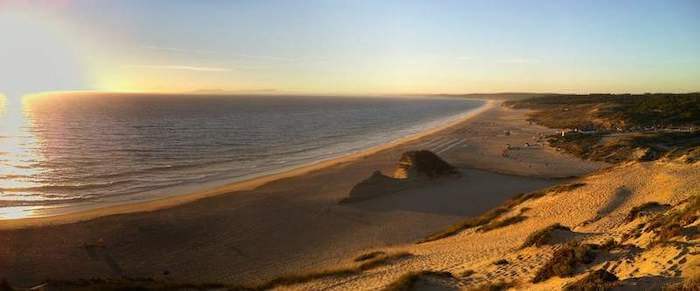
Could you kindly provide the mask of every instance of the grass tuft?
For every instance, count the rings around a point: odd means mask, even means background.
[[[657,202],[648,202],[641,205],[632,208],[628,214],[625,219],[626,222],[631,222],[640,217],[645,216],[651,215],[654,211],[665,210],[671,206],[667,204],[661,204]]]
[[[496,229],[500,228],[521,222],[527,219],[527,217],[522,215],[517,215],[501,220],[497,221],[493,221],[485,225],[478,228],[477,231],[482,232],[487,232]]]
[[[553,256],[536,274],[532,281],[534,283],[542,282],[554,276],[563,277],[567,277],[573,275],[578,266],[591,263],[595,258],[595,254],[594,249],[598,249],[598,245],[582,244],[570,244],[554,252]]]
[[[512,210],[519,205],[527,201],[536,199],[544,196],[550,193],[558,193],[567,192],[586,185],[585,183],[572,183],[574,184],[557,185],[537,191],[528,193],[522,193],[515,196],[504,202],[501,206],[491,209],[479,216],[468,218],[461,222],[455,224],[442,231],[432,234],[417,243],[423,243],[441,239],[455,235],[464,230],[487,225],[504,214]],[[486,231],[497,228],[520,222],[526,219],[526,217],[519,215],[521,217],[507,219],[490,227],[482,227],[482,231]],[[526,211],[521,209],[521,214]]]
[[[664,243],[676,237],[684,235],[684,228],[694,223],[700,215],[700,195],[694,195],[687,200],[687,204],[684,208],[668,213],[663,213],[656,216],[644,226],[643,232],[652,232],[656,234],[656,237],[654,243]]]
[[[411,272],[403,275],[398,279],[387,286],[382,290],[387,291],[407,291],[414,290],[416,284],[421,278],[430,277],[451,278],[455,278],[451,273],[442,271],[421,271],[419,272]]]
[[[507,290],[507,289],[515,286],[515,284],[511,282],[506,282],[500,281],[502,282],[487,283],[478,286],[467,290],[472,291],[498,291]]]
[[[344,268],[327,270],[318,272],[313,272],[304,274],[290,275],[279,277],[259,286],[254,289],[258,290],[266,290],[281,286],[286,286],[304,283],[319,279],[331,277],[342,277],[359,274],[365,271],[389,264],[394,261],[410,257],[413,255],[406,252],[399,252],[401,253],[378,255],[362,261],[364,262],[356,266]]]
[[[617,276],[605,270],[597,270],[592,272],[591,272],[579,280],[565,285],[561,290],[568,291],[582,291],[605,290],[609,290],[619,285],[619,280]]]
[[[529,235],[526,239],[524,243],[522,244],[521,249],[531,246],[535,246],[537,247],[550,244],[553,238],[553,232],[558,231],[571,231],[569,227],[564,226],[558,223],[548,226]]]
[[[373,252],[367,253],[359,256],[354,259],[355,262],[359,262],[364,261],[375,258],[379,256],[383,256],[387,254],[386,253],[382,251],[375,251]]]

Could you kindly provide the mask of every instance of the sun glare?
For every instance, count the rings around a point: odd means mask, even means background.
[[[4,6],[0,14],[0,65],[0,90],[8,99],[7,103],[12,103],[25,94],[47,91],[77,89],[84,86],[84,74],[77,49],[77,42],[72,39],[69,33],[64,32],[59,29],[61,23],[52,23],[43,15],[36,15]]]

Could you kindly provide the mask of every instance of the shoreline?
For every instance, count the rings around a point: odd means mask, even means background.
[[[261,283],[286,274],[310,272],[336,267],[347,262],[346,258],[399,245],[411,244],[468,217],[475,217],[515,196],[552,186],[561,182],[547,177],[579,176],[600,168],[599,164],[579,160],[546,147],[526,150],[503,156],[502,151],[507,144],[520,145],[552,131],[527,122],[527,111],[510,110],[493,101],[466,117],[430,130],[347,157],[313,165],[295,171],[217,189],[207,189],[191,196],[148,204],[128,205],[125,209],[109,208],[110,212],[122,211],[129,214],[110,215],[104,210],[57,218],[23,220],[25,228],[13,221],[15,228],[0,229],[4,247],[0,247],[0,273],[19,286],[33,286],[48,278],[71,280],[91,278],[139,277],[181,282],[204,281],[247,285]],[[458,178],[432,181],[402,191],[348,204],[339,204],[359,181],[363,181],[375,171],[392,173],[403,152],[420,149],[431,150],[463,172]],[[504,171],[514,175],[497,174]]]
[[[175,195],[143,201],[118,203],[69,213],[46,216],[0,220],[0,230],[8,230],[39,227],[74,223],[106,216],[155,211],[175,207],[211,197],[239,191],[248,191],[279,180],[301,176],[313,172],[348,163],[413,142],[421,140],[458,126],[501,104],[502,101],[483,99],[464,98],[471,100],[480,100],[485,101],[482,105],[465,113],[462,117],[439,126],[382,144],[352,153],[329,159],[317,161],[295,166],[290,169],[284,169],[276,173],[264,174],[246,179],[208,188],[204,185],[204,189],[179,195]]]

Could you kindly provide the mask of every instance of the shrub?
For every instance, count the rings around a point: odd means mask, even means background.
[[[386,253],[382,251],[376,251],[372,252],[361,255],[354,259],[355,262],[359,262],[364,261],[375,258],[376,257],[386,255]]]
[[[619,284],[619,280],[617,276],[605,270],[597,270],[592,272],[591,272],[579,280],[565,285],[562,289],[565,291],[586,291],[607,290],[613,288]]]
[[[406,291],[413,290],[417,282],[422,278],[429,277],[429,276],[445,278],[455,278],[451,273],[442,271],[421,271],[419,272],[413,272],[402,275],[401,277],[384,288],[384,291]]]
[[[534,283],[542,282],[554,276],[565,277],[572,276],[578,266],[591,263],[595,258],[595,253],[592,251],[597,248],[597,246],[588,244],[570,244],[554,252],[553,256],[536,274],[532,281]]]
[[[493,221],[479,228],[477,231],[484,232],[488,232],[488,231],[504,227],[510,225],[518,223],[524,221],[528,217],[520,215],[516,215],[518,216],[514,216],[498,221]]]
[[[653,211],[664,210],[671,206],[667,204],[661,204],[657,202],[648,202],[641,205],[632,208],[626,217],[624,221],[630,222],[642,216],[650,215]]]
[[[486,283],[470,289],[467,290],[471,291],[499,291],[506,290],[509,288],[514,286],[515,285],[511,282],[506,282],[500,281],[502,282]]]
[[[528,236],[523,244],[522,243],[521,249],[531,246],[535,246],[537,247],[545,245],[550,244],[553,237],[553,233],[556,231],[570,231],[570,228],[562,225],[558,223],[548,226],[538,231],[534,232]]]
[[[280,286],[285,286],[304,283],[322,278],[333,277],[341,277],[359,274],[364,271],[386,265],[394,261],[412,256],[412,254],[405,252],[400,253],[379,255],[372,258],[364,260],[362,264],[352,267],[328,270],[303,274],[290,275],[279,277],[259,286],[255,287],[256,290],[268,290]]]

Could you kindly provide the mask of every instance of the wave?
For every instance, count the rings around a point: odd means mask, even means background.
[[[172,107],[172,103],[149,100],[157,105],[147,115],[135,108],[101,103],[98,109],[106,113],[95,115],[90,103],[83,106],[66,106],[37,117],[42,121],[33,132],[39,143],[32,141],[23,147],[26,151],[9,159],[7,154],[0,156],[0,206],[8,204],[76,203],[92,199],[96,202],[137,200],[150,195],[158,195],[171,186],[226,182],[285,169],[354,152],[408,135],[444,122],[443,118],[473,109],[476,104],[452,99],[448,100],[346,99],[336,102],[331,99],[306,99],[310,105],[301,106],[281,99],[269,104],[260,102],[256,96],[255,102],[242,103],[234,100],[210,103],[197,98],[183,107]],[[56,118],[82,126],[57,129],[50,126]],[[69,110],[68,114],[59,110]]]
[[[77,191],[82,190],[98,189],[111,187],[123,184],[126,184],[134,182],[133,180],[124,180],[120,181],[114,181],[103,183],[94,183],[71,185],[46,185],[40,186],[20,187],[0,188],[0,193],[5,192],[11,193],[26,192],[49,192],[53,191],[58,192]]]

